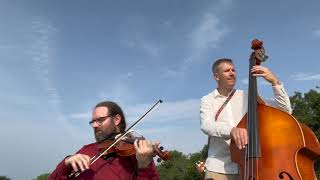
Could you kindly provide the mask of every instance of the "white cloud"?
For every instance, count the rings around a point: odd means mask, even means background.
[[[297,73],[290,76],[294,79],[293,80],[303,81],[312,80],[320,80],[320,74],[312,73]]]

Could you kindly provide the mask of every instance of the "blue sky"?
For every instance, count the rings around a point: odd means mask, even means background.
[[[111,100],[118,102],[123,108],[129,124],[136,120],[154,103],[160,98],[165,102],[149,115],[136,129],[150,140],[160,140],[165,148],[190,153],[199,151],[206,142],[206,138],[200,130],[199,119],[199,99],[215,88],[215,83],[212,79],[211,67],[214,60],[223,57],[228,57],[234,59],[238,75],[237,88],[247,89],[248,57],[250,53],[250,43],[253,38],[259,38],[263,40],[269,59],[264,65],[271,69],[283,82],[289,95],[293,95],[295,91],[306,92],[320,84],[319,57],[320,29],[319,1],[313,0],[305,2],[291,0],[277,1],[261,1],[207,0],[198,1],[168,0],[156,1],[152,0],[130,1],[54,1],[32,0],[28,1],[2,0],[0,4],[0,82],[2,89],[0,93],[0,139],[1,143],[0,154],[0,175],[6,175],[14,179],[32,179],[42,173],[51,172],[64,156],[72,154],[82,146],[94,141],[92,129],[88,125],[92,108],[98,101]],[[266,98],[272,98],[271,87],[263,81],[259,81],[259,93]]]

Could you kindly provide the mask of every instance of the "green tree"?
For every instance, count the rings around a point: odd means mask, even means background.
[[[170,160],[168,161],[163,162],[159,165],[157,167],[160,177],[160,179],[167,180],[199,180],[201,179],[200,175],[196,172],[195,162],[199,160],[199,153],[191,154],[188,156],[184,155],[182,152],[174,151],[170,151]]]
[[[49,173],[45,173],[40,175],[35,179],[38,180],[48,180],[49,175],[51,174]]]
[[[311,90],[303,95],[299,92],[295,92],[295,93],[290,99],[293,110],[292,115],[296,118],[301,122],[305,124],[313,130],[319,140],[320,136],[320,93],[314,90]]]
[[[310,91],[306,93],[303,95],[299,92],[295,92],[295,93],[290,99],[293,110],[292,114],[296,119],[310,127],[317,137],[319,140],[320,138],[320,93],[314,90],[310,90]],[[319,160],[315,163],[315,168],[318,179],[320,178],[320,164]]]
[[[205,160],[207,156],[207,150],[208,148],[206,144],[201,151],[196,153],[188,154],[190,155],[185,155],[181,152],[177,151],[170,151],[170,160],[168,161],[163,162],[159,165],[157,167],[160,177],[160,179],[169,180],[200,180],[202,179],[199,173],[197,172],[196,167],[196,162]]]
[[[0,176],[0,180],[12,180],[6,176]]]

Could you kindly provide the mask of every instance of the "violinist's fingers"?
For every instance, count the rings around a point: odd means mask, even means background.
[[[136,157],[138,164],[138,168],[144,168],[148,167],[151,161],[152,161],[153,155],[153,147],[152,143],[146,140],[139,140],[134,142],[134,146],[136,151]]]
[[[146,144],[145,140],[140,140],[139,143],[139,147],[142,148],[146,146]]]
[[[134,142],[134,146],[136,150],[139,148],[138,143],[139,140],[137,138]]]
[[[160,145],[160,141],[158,140],[154,142],[153,145],[157,147]]]
[[[87,169],[89,169],[90,159],[90,157],[86,155],[81,155],[83,156],[79,156],[79,158],[82,163],[84,170]]]
[[[76,172],[78,172],[78,168],[75,161],[72,161],[71,163],[72,169]]]
[[[76,161],[77,165],[80,169],[82,171],[86,170],[85,169],[82,161],[81,160],[77,160],[79,161]]]
[[[142,147],[146,150],[153,149],[152,143],[151,142],[147,140],[144,140],[140,143],[142,143]]]
[[[69,157],[65,159],[65,164],[67,165],[71,165],[73,170],[76,172],[80,169],[82,171],[86,170],[84,169],[89,169],[90,161],[90,157],[86,155],[82,154],[76,154],[74,155]]]
[[[152,152],[153,152],[153,147],[152,143],[146,140],[138,140],[140,141],[135,141],[134,144],[134,146],[137,152],[143,154],[148,154]]]

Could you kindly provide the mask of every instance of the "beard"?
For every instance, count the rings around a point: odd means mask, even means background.
[[[109,128],[108,131],[98,128],[96,129],[94,129],[94,133],[96,141],[96,142],[100,143],[104,141],[109,139],[113,139],[117,133],[116,132],[116,128]]]

